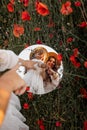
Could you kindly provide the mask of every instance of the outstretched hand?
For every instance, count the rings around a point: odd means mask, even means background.
[[[27,86],[25,82],[17,73],[18,72],[16,72],[19,67],[19,65],[16,65],[15,67],[7,72],[1,76],[0,80],[0,84],[1,82],[3,84],[2,88],[3,87],[8,91],[10,92],[13,91],[17,94],[20,95],[24,93],[26,89],[26,85]]]
[[[35,62],[31,60],[27,60],[19,59],[19,63],[20,61],[22,66],[23,66],[28,70],[29,69],[33,69],[36,62]]]

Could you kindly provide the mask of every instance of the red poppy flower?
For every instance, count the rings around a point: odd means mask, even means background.
[[[67,39],[67,43],[69,43],[73,41],[73,39],[74,38],[70,37],[68,38]]]
[[[87,99],[87,92],[85,88],[80,88],[80,92],[83,98]]]
[[[87,61],[84,62],[84,67],[87,68]]]
[[[29,91],[30,89],[30,87],[26,87],[26,91]]]
[[[21,18],[23,21],[27,21],[31,20],[31,18],[28,12],[27,11],[23,11],[21,17]]]
[[[77,68],[79,68],[81,65],[81,63],[76,61],[76,62],[73,63],[73,65]]]
[[[40,130],[45,130],[45,127],[42,119],[39,119],[37,122],[37,123],[39,126]]]
[[[42,41],[41,40],[37,40],[36,43],[38,44],[42,44]]]
[[[28,103],[24,103],[23,108],[27,110],[28,108],[29,110],[29,104]]]
[[[61,62],[63,58],[62,54],[58,54],[57,57],[58,61],[60,61]]]
[[[87,130],[87,120],[84,121],[84,126],[83,130]]]
[[[81,22],[78,26],[82,28],[85,28],[87,26],[87,22],[83,21],[84,22]]]
[[[71,7],[71,3],[72,2],[68,1],[67,2],[63,4],[61,9],[60,12],[64,15],[68,15],[72,13],[73,11],[73,9]]]
[[[29,4],[29,0],[23,0],[23,4],[26,8]]]
[[[61,122],[57,121],[55,125],[58,127],[60,127],[62,125]]]
[[[79,1],[77,1],[74,3],[76,7],[80,7],[81,6],[81,2]]]
[[[47,6],[47,5],[44,4],[40,2],[36,2],[35,4],[37,13],[38,13],[43,16],[45,16],[49,15],[49,10]]]
[[[29,99],[33,99],[33,93],[32,92],[28,92],[28,97]]]
[[[19,38],[24,32],[24,27],[22,25],[14,24],[13,31],[14,36]]]
[[[73,55],[70,56],[70,61],[73,62],[77,61],[75,60],[75,56]]]
[[[77,68],[79,68],[81,66],[80,62],[77,62],[76,57],[73,55],[71,55],[70,58],[71,63]]]
[[[40,130],[45,130],[45,126],[43,125],[41,125],[39,126]]]
[[[73,54],[76,58],[78,56],[79,52],[78,48],[74,48],[76,49],[73,49]]]
[[[40,119],[38,120],[37,121],[38,126],[39,125],[43,125],[43,121],[44,120]]]
[[[14,12],[14,7],[12,3],[8,3],[7,6],[8,11],[10,12]]]
[[[34,31],[40,31],[42,29],[40,27],[36,27],[35,29],[34,27]]]

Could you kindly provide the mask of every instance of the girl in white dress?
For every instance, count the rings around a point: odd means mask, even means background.
[[[47,51],[45,48],[42,47],[38,47],[36,48],[32,51],[30,55],[30,59],[33,59],[31,60],[37,62],[34,66],[34,68],[27,71],[27,72],[24,77],[24,79],[27,84],[30,88],[30,90],[29,91],[35,94],[44,94],[45,92],[43,84],[44,77],[43,72],[45,71],[46,65],[44,63],[47,57],[48,52]]]
[[[0,126],[0,130],[29,130],[29,126],[28,126],[24,123],[26,120],[24,116],[20,113],[21,108],[20,101],[18,97],[19,96],[17,96],[12,92],[8,105],[8,107],[6,113],[5,118],[1,127]],[[18,61],[19,60],[17,55],[11,51],[9,49],[8,51],[4,50],[0,50],[0,72],[2,72],[6,70],[6,69],[10,69],[16,65]]]

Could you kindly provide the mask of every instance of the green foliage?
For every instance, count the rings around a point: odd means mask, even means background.
[[[87,1],[85,0],[78,0],[81,2],[81,6],[77,7],[75,5],[76,0],[71,0],[73,11],[70,15],[63,15],[59,12],[62,6],[67,0],[44,0],[40,2],[42,2],[48,6],[50,13],[50,14],[46,16],[42,16],[37,13],[35,9],[35,2],[34,0],[30,0],[29,2],[29,6],[28,7],[24,7],[23,3],[20,3],[19,0],[15,0],[15,11],[12,13],[8,12],[7,7],[8,2],[9,4],[9,0],[1,0],[0,5],[1,3],[0,10],[0,47],[6,49],[10,49],[17,53],[18,55],[24,48],[24,46],[27,42],[30,45],[36,44],[37,39],[38,40],[42,41],[42,43],[51,47],[57,51],[58,53],[62,53],[63,57],[63,65],[64,69],[63,76],[62,80],[59,86],[53,92],[43,95],[34,95],[34,98],[31,100],[29,100],[26,93],[20,97],[21,103],[23,107],[24,102],[28,102],[30,106],[31,107],[27,110],[22,109],[22,113],[23,113],[27,120],[26,122],[29,126],[31,130],[39,130],[39,126],[36,123],[38,119],[43,119],[45,127],[45,130],[82,130],[84,121],[87,120],[87,99],[82,98],[80,91],[80,88],[86,88],[87,90],[87,68],[84,67],[84,62],[87,61],[87,25],[85,27],[81,27],[79,26],[82,22],[86,22],[86,25],[87,23]],[[13,35],[13,24],[17,23],[15,24],[21,24],[24,26],[25,30],[23,35],[22,35],[18,38]],[[74,48],[78,48],[79,52],[79,56],[77,57],[77,61],[81,62],[81,67],[77,68],[72,64],[70,60],[70,56],[73,55],[73,50]],[[28,11],[31,17],[31,21],[22,21],[20,13],[25,10],[26,10]],[[63,125],[60,127],[55,126],[56,121],[60,121]],[[48,27],[49,23],[51,19],[54,24],[53,26]],[[72,37],[73,39],[71,42],[67,43],[67,39],[69,38]],[[41,28],[41,30],[39,31],[35,31],[33,30],[37,27]],[[5,44],[5,40],[7,40],[8,44],[6,46]],[[52,35],[52,37],[49,36]]]

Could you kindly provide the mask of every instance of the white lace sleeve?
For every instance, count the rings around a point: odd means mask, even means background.
[[[18,61],[18,57],[15,53],[10,50],[3,50],[5,49],[1,50],[0,48],[0,72],[7,70],[5,69],[10,69],[16,65]]]
[[[56,73],[57,75],[58,76],[56,78],[54,78],[52,74],[51,78],[52,82],[56,87],[59,83],[59,77],[58,73]]]

